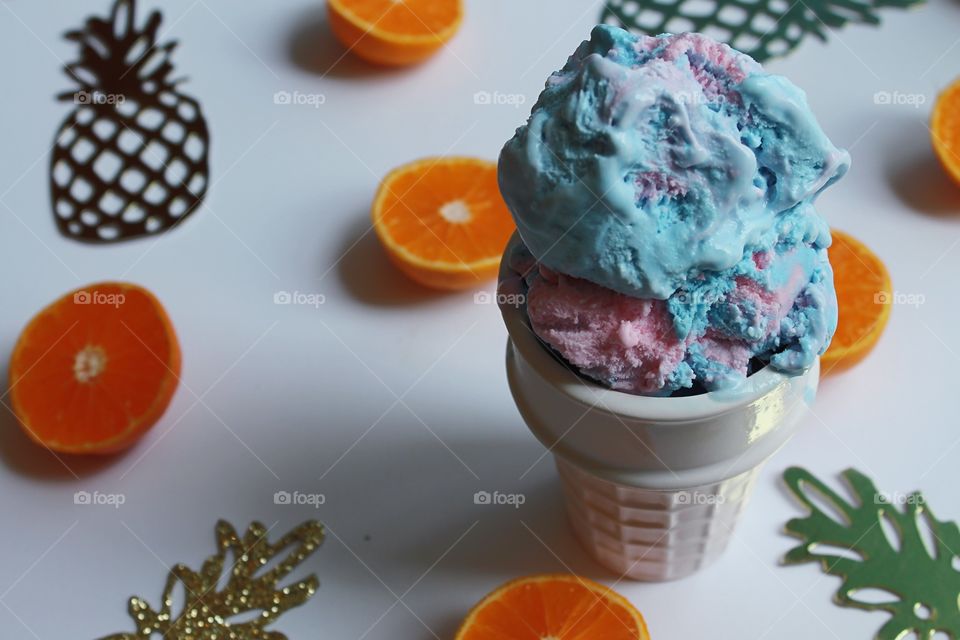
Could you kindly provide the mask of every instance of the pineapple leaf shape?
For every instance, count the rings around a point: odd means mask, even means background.
[[[785,556],[785,564],[819,562],[824,572],[842,578],[842,583],[834,598],[840,606],[887,612],[891,616],[874,637],[878,640],[897,640],[908,637],[929,640],[936,638],[960,639],[960,531],[956,523],[940,521],[935,517],[921,494],[917,492],[896,499],[881,493],[867,476],[853,469],[844,472],[843,477],[855,499],[850,502],[804,469],[792,467],[783,475],[789,489],[809,511],[809,516],[789,520],[786,532],[804,541]]]
[[[172,568],[167,578],[160,609],[154,609],[139,597],[130,598],[128,610],[137,627],[137,632],[111,635],[101,640],[142,640],[155,637],[167,640],[286,640],[286,635],[264,628],[285,612],[306,602],[318,589],[318,580],[314,574],[301,581],[282,587],[278,584],[318,548],[324,537],[323,527],[317,521],[306,521],[273,543],[267,541],[268,531],[260,522],[253,522],[242,538],[229,523],[221,520],[216,527],[217,553],[206,560],[198,572],[180,564]],[[174,608],[178,593],[183,603],[178,612]]]
[[[141,28],[137,25],[135,0],[116,0],[108,17],[90,17],[81,29],[67,32],[64,37],[78,46],[79,56],[64,68],[76,88],[57,96],[75,107],[59,127],[51,155],[50,176],[51,201],[57,226],[65,236],[91,242],[110,242],[159,233],[176,226],[201,206],[209,180],[208,156],[209,134],[199,102],[180,91],[181,78],[175,78],[171,57],[177,42],[158,43],[161,13],[153,10]]]
[[[850,23],[879,25],[878,10],[886,7],[907,8],[921,3],[925,0],[630,0],[607,0],[599,21],[632,30],[637,33],[653,35],[669,32],[697,31],[724,42],[761,62],[790,53],[810,34],[825,42],[830,31]]]

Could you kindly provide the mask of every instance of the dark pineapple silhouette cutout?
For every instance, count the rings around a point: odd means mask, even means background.
[[[170,59],[177,42],[156,43],[162,14],[154,10],[141,30],[135,26],[135,0],[116,0],[108,19],[90,17],[83,29],[66,33],[64,37],[80,46],[79,60],[65,67],[66,73],[78,84],[78,89],[57,96],[77,105],[60,127],[52,153],[50,181],[55,218],[61,232],[70,237],[93,242],[108,242],[159,233],[175,226],[198,208],[207,189],[209,136],[199,102],[177,90],[184,78],[170,79],[174,69]]]

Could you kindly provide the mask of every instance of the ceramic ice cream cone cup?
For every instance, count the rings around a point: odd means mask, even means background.
[[[831,230],[814,205],[815,198],[847,172],[850,154],[833,145],[815,118],[802,90],[784,77],[771,74],[749,56],[699,33],[636,35],[611,25],[598,25],[547,82],[528,119],[503,146],[498,165],[499,187],[518,229],[501,262],[499,303],[508,329],[507,372],[513,396],[528,427],[556,458],[575,532],[595,558],[620,575],[647,580],[669,580],[692,574],[718,556],[728,545],[761,466],[791,437],[816,393],[820,360],[838,325],[837,297],[828,252]]]
[[[532,332],[522,305],[522,286],[503,261],[499,303],[508,332],[506,367],[510,388],[521,415],[532,432],[554,456],[565,493],[570,520],[578,538],[597,561],[623,577],[651,581],[673,580],[692,574],[711,562],[727,547],[761,466],[790,439],[817,392],[819,361],[802,375],[788,375],[767,367],[748,377],[738,389],[682,397],[645,397],[611,390],[581,377],[549,351]]]

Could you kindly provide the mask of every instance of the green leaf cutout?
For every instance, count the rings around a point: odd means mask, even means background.
[[[871,479],[852,468],[844,472],[843,477],[855,499],[851,502],[832,490],[805,469],[792,467],[783,474],[788,488],[810,512],[808,516],[789,520],[786,532],[804,541],[785,556],[785,564],[818,561],[825,573],[842,578],[842,583],[834,598],[840,606],[887,612],[892,616],[875,635],[876,640],[899,640],[914,634],[921,640],[940,638],[960,639],[960,531],[956,523],[937,520],[919,491],[893,500],[878,491]],[[885,598],[865,597],[879,592]]]
[[[762,62],[774,57],[786,55],[798,46],[806,36],[812,35],[824,41],[831,30],[851,23],[879,25],[877,10],[890,7],[903,9],[922,4],[922,0],[607,0],[600,18],[601,22],[626,28],[636,33],[652,35],[692,31],[700,32],[726,43]]]

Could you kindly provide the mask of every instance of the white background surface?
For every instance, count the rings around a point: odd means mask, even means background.
[[[294,638],[449,638],[466,610],[492,587],[523,573],[570,570],[613,583],[577,546],[566,526],[555,470],[518,418],[502,372],[505,332],[495,306],[473,305],[473,293],[437,296],[409,284],[388,265],[368,227],[368,207],[379,178],[394,166],[420,156],[451,153],[492,157],[522,121],[548,73],[562,64],[599,15],[599,6],[579,0],[470,1],[465,26],[446,52],[417,69],[380,72],[342,55],[324,24],[322,2],[166,1],[164,30],[181,41],[175,60],[205,109],[212,137],[212,186],[203,209],[174,233],[116,246],[92,248],[58,236],[47,199],[48,148],[69,107],[52,98],[70,85],[57,68],[75,52],[59,35],[108,3],[9,0],[0,7],[0,51],[4,91],[0,106],[0,255],[5,266],[0,284],[0,357],[4,363],[22,326],[39,308],[73,287],[119,277],[148,286],[162,299],[176,324],[184,352],[184,379],[164,420],[127,454],[108,460],[57,460],[22,437],[5,410],[0,431],[0,605],[3,638],[88,638],[132,629],[124,604],[134,592],[157,604],[168,566],[179,561],[195,567],[213,550],[214,521],[223,516],[242,528],[255,518],[281,532],[309,517],[329,525],[328,540],[308,565],[323,581],[317,596],[273,627]],[[960,190],[950,185],[934,162],[925,126],[935,94],[960,73],[959,2],[933,0],[918,11],[885,11],[882,28],[852,27],[832,35],[828,45],[810,39],[789,58],[768,65],[803,86],[827,133],[854,155],[852,172],[820,200],[820,210],[835,226],[855,232],[887,261],[898,291],[926,296],[922,307],[897,306],[878,350],[858,369],[825,381],[815,409],[799,435],[768,465],[730,551],[708,571],[679,583],[616,585],[644,612],[655,639],[871,638],[886,616],[836,608],[829,600],[840,582],[811,566],[780,568],[777,561],[795,542],[779,532],[787,519],[801,514],[777,482],[784,467],[800,463],[829,478],[851,465],[870,474],[888,491],[924,490],[941,517],[960,518],[957,484],[957,272],[960,267]],[[522,509],[473,505],[473,493],[481,489],[526,494]],[[320,509],[274,505],[276,490],[326,494]],[[73,505],[77,490],[125,494],[123,508]],[[322,308],[273,305],[279,290],[323,293]],[[478,90],[524,94],[525,107],[474,105]],[[324,95],[322,107],[274,105],[273,93],[282,90]],[[874,104],[876,91],[922,94],[923,106]]]

